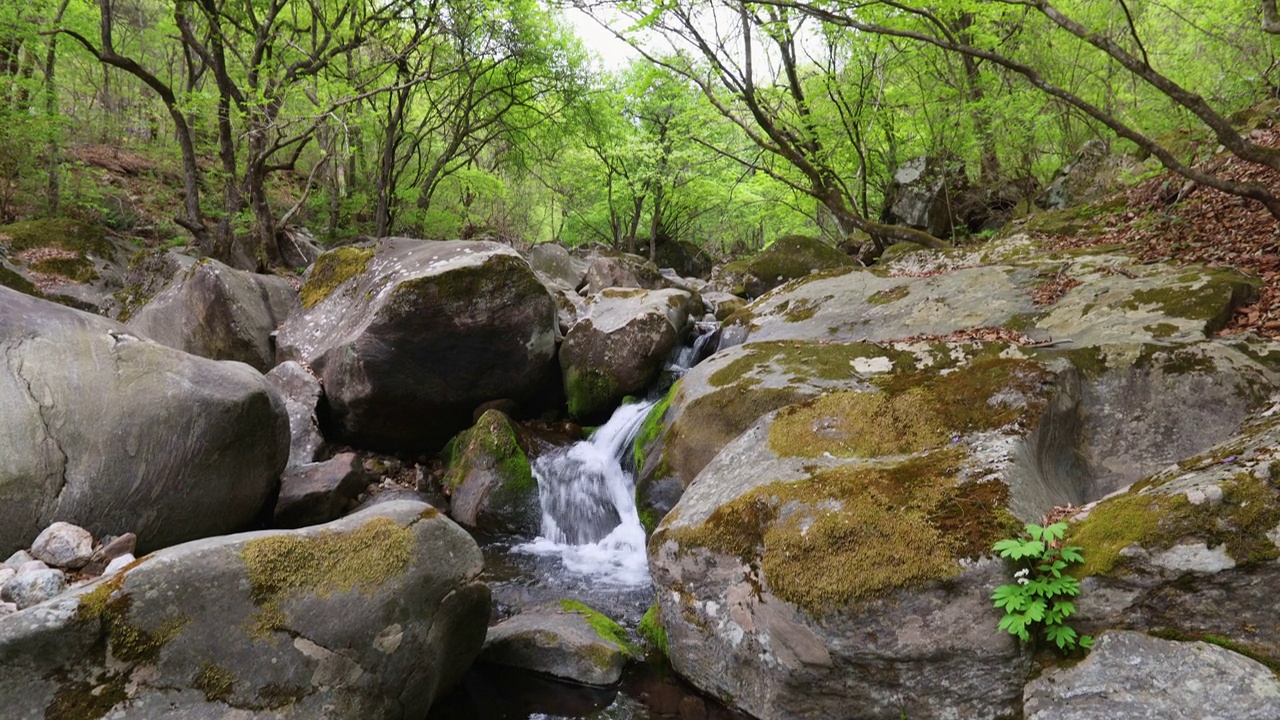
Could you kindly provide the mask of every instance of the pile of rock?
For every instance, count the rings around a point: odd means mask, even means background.
[[[105,536],[95,543],[91,533],[81,527],[65,522],[55,522],[40,533],[29,550],[18,550],[0,565],[0,616],[8,615],[62,594],[69,587],[68,574],[78,584],[99,576],[113,574],[133,562],[137,537],[131,532],[117,537]]]

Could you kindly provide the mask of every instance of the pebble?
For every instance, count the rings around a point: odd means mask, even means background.
[[[25,563],[34,559],[31,555],[24,550],[19,550],[6,559],[3,564],[16,570]]]
[[[106,567],[103,573],[105,577],[119,572],[136,560],[133,554],[127,552],[126,554],[113,558]]]

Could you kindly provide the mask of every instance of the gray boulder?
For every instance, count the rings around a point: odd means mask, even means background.
[[[435,242],[389,237],[371,246],[348,246],[323,254],[311,268],[301,293],[303,310],[291,316],[280,331],[278,360],[305,361],[322,380],[334,439],[375,450],[435,450],[471,423],[473,409],[485,402],[503,397],[532,404],[553,377],[557,310],[551,296],[515,250],[493,242]]]
[[[271,335],[290,313],[298,307],[297,295],[284,277],[255,274],[235,269],[206,257],[175,275],[166,287],[133,313],[126,324],[134,331],[159,343],[203,357],[220,360],[238,360],[265,372],[275,364]]]
[[[361,459],[354,453],[341,453],[326,461],[287,468],[281,478],[281,486],[274,512],[276,526],[287,528],[296,528],[328,522],[341,516],[346,507],[365,489],[369,481]]]
[[[949,237],[956,226],[966,224],[966,219],[960,215],[960,206],[968,185],[963,162],[954,157],[917,156],[903,163],[895,170],[886,200],[887,205],[882,218],[885,222],[912,227],[939,238]]]
[[[21,720],[47,718],[47,708],[77,708],[78,717],[182,718],[188,720],[316,718],[396,718],[424,716],[433,701],[461,678],[483,643],[489,608],[489,589],[477,580],[483,564],[479,549],[467,534],[427,505],[403,502],[387,504],[324,526],[295,531],[257,532],[196,541],[152,554],[120,573],[0,620],[0,696],[6,700],[6,717]]]
[[[854,259],[816,238],[797,235],[779,237],[765,249],[752,256],[735,260],[717,267],[712,274],[710,289],[754,299],[789,281],[807,277],[815,272],[835,271],[856,266]]]
[[[532,247],[526,255],[530,266],[549,287],[574,291],[581,285],[587,272],[588,261],[572,256],[564,246],[554,243],[542,243]]]
[[[663,277],[655,264],[639,256],[625,253],[599,253],[588,259],[589,264],[580,287],[583,287],[588,295],[594,295],[607,288],[637,288],[653,290],[668,287],[668,281]]]
[[[639,650],[629,642],[625,630],[615,622],[579,602],[563,601],[557,604],[529,608],[489,629],[479,661],[525,669],[589,685],[611,685],[619,681],[627,659],[641,657]]]
[[[560,349],[560,363],[570,414],[578,420],[600,420],[607,416],[625,396],[643,392],[662,370],[663,363],[688,329],[693,298],[688,292],[673,289],[650,291],[638,289],[611,288],[600,291],[589,300],[584,316],[570,329]]]
[[[1126,631],[1109,631],[1100,636],[1084,661],[1069,668],[1053,669],[1030,683],[1025,691],[1026,720],[1204,720],[1271,720],[1280,716],[1280,681],[1267,666],[1219,646],[1202,642],[1177,642]]]
[[[140,339],[117,323],[0,288],[0,406],[6,409],[0,416],[0,555],[25,547],[40,530],[57,520],[78,524],[96,535],[136,532],[143,552],[195,538],[219,534],[241,528],[256,518],[272,493],[287,456],[288,426],[283,406],[258,372],[241,363],[211,361]]]

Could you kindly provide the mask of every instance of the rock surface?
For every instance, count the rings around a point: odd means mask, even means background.
[[[287,456],[288,426],[283,406],[259,373],[244,364],[203,359],[135,337],[123,325],[0,288],[0,418],[0,555],[26,546],[40,530],[57,520],[78,524],[96,535],[136,532],[142,552],[188,540],[240,529],[257,516],[272,493]]]
[[[126,324],[134,331],[161,344],[212,359],[241,361],[265,372],[275,364],[274,351],[271,335],[290,313],[298,307],[297,295],[286,279],[278,276],[256,274],[234,269],[215,260],[206,258],[198,261],[174,277],[166,287],[133,313]]]
[[[435,698],[458,681],[483,644],[490,593],[477,579],[483,565],[478,547],[462,530],[425,504],[392,502],[324,526],[296,531],[260,532],[196,541],[152,554],[121,573],[0,620],[0,697],[6,698],[6,717],[22,720],[46,719],[47,708],[76,708],[81,717],[187,718],[193,720],[315,718],[394,718],[424,714]]]
[[[489,629],[480,661],[526,669],[589,685],[611,685],[618,681],[628,658],[638,656],[638,651],[626,639],[625,630],[612,621],[580,603],[567,601],[563,603],[529,608]]]
[[[673,289],[649,291],[644,290],[612,288],[603,290],[589,300],[583,317],[568,332],[560,349],[559,357],[570,414],[577,420],[599,421],[605,419],[625,396],[644,392],[661,370],[665,361],[687,330],[693,299],[688,292]]]
[[[587,295],[594,295],[607,288],[634,288],[654,290],[667,287],[667,281],[661,274],[657,266],[640,256],[623,253],[597,254],[588,259],[588,266],[580,286],[585,290]]]
[[[492,242],[435,242],[389,237],[369,247],[348,246],[323,254],[311,268],[301,294],[304,310],[291,316],[278,335],[279,359],[305,361],[321,379],[327,403],[326,433],[343,442],[380,451],[438,450],[453,435],[470,425],[473,408],[498,397],[531,402],[553,381],[556,323],[555,305],[547,290],[514,249]]]
[[[1280,716],[1280,680],[1264,665],[1227,649],[1202,642],[1176,642],[1125,631],[1109,631],[1100,636],[1086,658],[1076,666],[1050,671],[1027,685],[1025,708],[1027,720],[1202,720],[1209,718],[1224,720],[1269,720]]]
[[[284,361],[265,374],[266,382],[281,396],[288,415],[291,441],[287,466],[291,467],[314,462],[325,443],[319,424],[317,409],[323,397],[323,391],[318,379],[295,361]]]
[[[369,481],[361,459],[354,453],[341,453],[326,461],[295,466],[287,469],[281,477],[281,488],[274,511],[274,519],[277,526],[285,528],[296,528],[328,522],[341,516],[346,507],[365,489]]]
[[[55,597],[62,593],[67,587],[66,575],[61,570],[48,568],[19,572],[7,581],[0,590],[0,600],[11,602],[20,610],[30,607]]]

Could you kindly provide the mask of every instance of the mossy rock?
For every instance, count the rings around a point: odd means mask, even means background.
[[[447,461],[444,484],[451,492],[450,516],[465,526],[488,532],[532,533],[537,531],[540,523],[538,486],[531,470],[530,461],[510,418],[499,410],[491,409],[483,413],[474,426],[454,438],[444,450]]]
[[[1116,196],[1100,202],[1062,209],[1042,212],[1031,215],[1019,228],[1019,232],[1027,232],[1069,237],[1101,234],[1109,216],[1119,213],[1127,208],[1127,200],[1121,196]]]
[[[0,248],[7,247],[7,253],[11,256],[24,251],[43,248],[53,248],[80,254],[94,255],[101,258],[110,257],[113,248],[100,227],[72,219],[58,218],[27,221],[0,226]]]
[[[310,309],[317,305],[342,285],[365,271],[374,254],[374,248],[353,246],[345,246],[326,252],[318,257],[308,272],[300,292],[300,300],[303,308]]]
[[[730,280],[731,286],[727,290],[736,294],[751,297],[758,297],[788,281],[804,277],[815,271],[856,267],[856,262],[847,255],[815,238],[798,235],[788,235],[777,239],[765,249],[752,257],[728,263],[720,269],[720,275]]]

